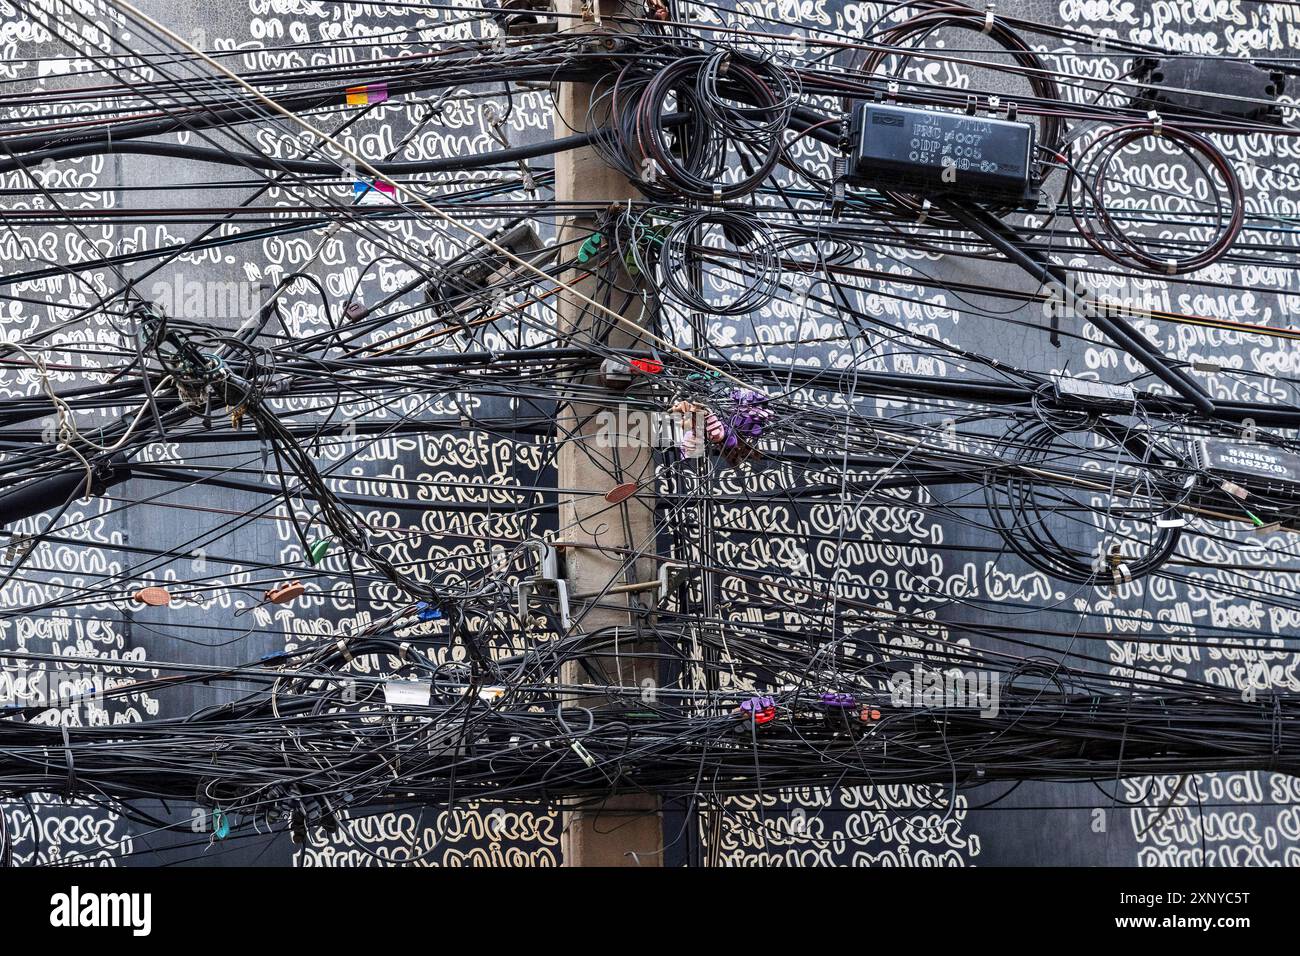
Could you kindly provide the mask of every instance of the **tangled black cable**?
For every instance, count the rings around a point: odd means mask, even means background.
[[[1077,583],[1125,583],[1145,576],[1160,568],[1177,549],[1182,525],[1158,520],[1170,510],[1161,483],[1150,478],[1150,448],[1106,422],[1081,415],[1068,422],[1029,421],[1009,430],[1003,439],[1004,459],[1029,469],[1012,475],[988,475],[983,486],[993,527],[1017,556],[1034,568],[1053,577]],[[1104,510],[1082,507],[1097,520],[1113,524],[1121,523],[1112,510],[1123,500],[1122,517],[1151,527],[1146,540],[1135,532],[1116,529],[1111,540],[1099,540],[1095,552],[1085,552],[1068,544],[1065,532],[1090,522],[1071,513],[1083,505],[1065,491],[1072,477],[1083,487],[1106,496],[1112,505]],[[1065,465],[1081,456],[1091,456],[1093,450],[1070,438],[1076,434],[1100,443],[1111,473]],[[1056,473],[1062,479],[1049,487],[1033,471]],[[1143,499],[1153,503],[1144,508],[1136,504]]]
[[[683,55],[651,74],[640,63],[627,66],[593,97],[588,129],[600,129],[592,144],[652,199],[684,198],[715,203],[752,193],[776,167],[783,153],[782,136],[801,92],[795,74],[772,62],[740,51],[722,48],[708,54]]]
[[[661,293],[687,308],[711,314],[731,316],[748,314],[767,304],[781,290],[782,272],[776,237],[756,217],[732,210],[710,210],[683,216],[672,225],[659,245],[650,245],[656,275],[659,279]],[[703,277],[710,275],[700,261],[707,256],[710,241],[725,243],[748,259],[750,275],[730,269],[718,278],[718,289],[703,289]]]
[[[1198,270],[1222,258],[1232,246],[1245,222],[1245,197],[1241,181],[1229,160],[1206,136],[1158,121],[1115,127],[1100,133],[1084,148],[1077,163],[1067,164],[1068,176],[1064,194],[1079,235],[1094,249],[1116,263],[1168,275],[1178,275]],[[1153,242],[1126,231],[1108,204],[1109,187],[1119,181],[1113,174],[1115,161],[1127,150],[1153,138],[1173,145],[1210,185],[1214,201],[1210,240],[1198,251],[1181,258],[1153,251]],[[1217,173],[1223,185],[1216,185],[1212,173]]]
[[[1084,243],[1040,226],[1032,239],[972,194],[923,225],[896,228],[927,208],[919,195],[887,193],[881,203],[833,195],[847,106],[888,94],[903,103],[944,110],[997,110],[995,91],[916,77],[916,64],[966,65],[1029,86],[1020,107],[1036,121],[1045,168],[1068,168],[1067,204],[1090,248],[1124,264],[1178,273],[1202,267],[1225,254],[1243,223],[1242,185],[1206,136],[1185,129],[1121,125],[1091,142],[1076,168],[1067,151],[1064,119],[1126,124],[1135,114],[1079,101],[1094,83],[1023,40],[1036,26],[951,0],[894,4],[855,38],[809,28],[794,69],[778,65],[787,34],[651,26],[610,16],[615,31],[504,39],[352,64],[341,71],[263,69],[246,75],[296,114],[317,118],[350,104],[359,83],[388,100],[436,90],[441,103],[499,98],[506,87],[504,117],[530,120],[522,81],[593,84],[582,132],[483,152],[416,139],[423,119],[373,173],[437,203],[346,203],[349,186],[378,197],[317,149],[276,138],[277,117],[205,73],[169,75],[197,60],[158,60],[156,80],[63,89],[56,102],[88,111],[65,117],[63,109],[11,130],[0,172],[95,154],[154,155],[240,167],[296,204],[46,206],[13,211],[25,224],[133,223],[182,213],[221,235],[25,273],[4,280],[19,291],[37,280],[321,231],[331,240],[260,273],[277,279],[235,335],[206,317],[163,318],[149,305],[93,290],[80,317],[103,318],[133,347],[93,349],[74,336],[69,357],[110,376],[96,386],[13,396],[0,413],[10,447],[0,463],[0,488],[68,470],[69,437],[123,457],[161,438],[176,446],[139,464],[137,479],[167,482],[166,495],[135,494],[103,506],[223,515],[198,540],[224,547],[219,574],[181,567],[172,541],[98,542],[49,521],[37,537],[121,558],[56,589],[18,559],[8,616],[94,618],[107,605],[115,634],[126,594],[266,596],[237,610],[275,613],[232,641],[193,640],[231,630],[216,614],[134,625],[153,640],[262,642],[241,666],[6,651],[22,661],[173,673],[113,686],[106,699],[230,681],[213,703],[124,726],[43,727],[45,713],[77,701],[28,699],[0,709],[0,791],[133,800],[184,799],[245,822],[289,818],[299,839],[345,810],[473,797],[560,801],[622,792],[710,798],[782,787],[1092,778],[1167,771],[1300,768],[1293,694],[1255,706],[1236,689],[1138,662],[1120,680],[1096,648],[1106,637],[1083,626],[1102,612],[1054,627],[1048,614],[1076,612],[1058,595],[982,590],[974,555],[1011,553],[1057,582],[1121,584],[1148,575],[1294,611],[1295,603],[1268,583],[1200,577],[1208,534],[1180,516],[1187,511],[1241,521],[1292,517],[1300,492],[1261,478],[1234,501],[1223,478],[1164,445],[1262,413],[1300,424],[1300,408],[1137,392],[1114,416],[1108,398],[1052,392],[1049,373],[1011,364],[971,331],[947,334],[966,311],[1020,332],[1034,323],[1014,317],[1038,293],[951,280],[930,260],[981,258],[945,224],[973,222],[972,232],[1042,283]],[[1180,165],[1224,185],[1215,191],[1207,248],[1125,234],[1143,214],[1114,201],[1128,186],[1117,178],[1157,133]],[[566,197],[528,161],[590,145],[650,198]],[[995,714],[959,703],[890,698],[892,679],[920,669],[975,672],[1002,684]],[[1258,631],[1189,627],[1178,643],[1254,648]],[[277,522],[274,561],[249,561],[243,528],[255,518]],[[1158,349],[1107,315],[1090,314],[1144,360]],[[220,512],[203,499],[206,488],[256,495],[255,506]],[[1262,212],[1243,260],[1289,248],[1261,237],[1274,223]],[[650,452],[622,455],[667,412],[681,433],[648,436]],[[580,571],[595,557],[621,570],[589,592]],[[643,336],[624,348],[608,319],[628,323],[642,303]],[[60,441],[17,427],[59,409]],[[992,53],[939,48],[938,33],[953,28]],[[1150,312],[1154,320],[1246,329],[1206,317]],[[769,54],[718,44],[717,36],[762,37]],[[153,142],[164,133],[215,131],[203,144]],[[1283,375],[1240,380],[1241,388],[1291,389]],[[581,452],[601,473],[576,475],[561,450]],[[654,534],[642,534],[632,506],[648,505]],[[866,59],[846,73],[832,58],[844,51]],[[645,661],[659,679],[649,689],[635,679]],[[31,329],[32,347],[63,324]],[[1152,214],[1161,229],[1192,217]],[[230,189],[242,184],[184,184],[186,190]]]

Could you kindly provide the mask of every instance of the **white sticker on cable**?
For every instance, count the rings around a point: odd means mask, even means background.
[[[1244,500],[1248,498],[1249,494],[1247,490],[1238,484],[1226,480],[1221,483],[1221,490],[1240,499]]]
[[[431,699],[431,684],[427,681],[387,681],[384,686],[385,702],[391,706],[429,706]]]

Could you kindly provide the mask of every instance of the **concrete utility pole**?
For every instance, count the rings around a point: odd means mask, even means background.
[[[563,549],[570,596],[606,594],[597,601],[572,600],[574,628],[589,633],[617,628],[617,642],[607,655],[565,665],[562,681],[569,685],[601,683],[637,687],[658,685],[657,660],[640,656],[655,648],[654,642],[638,641],[634,628],[640,606],[654,607],[653,591],[621,588],[655,580],[657,565],[653,559],[633,561],[619,553],[655,551],[653,448],[621,442],[604,448],[596,439],[601,411],[620,414],[618,394],[611,392],[609,402],[561,405],[556,425],[562,445],[557,458],[558,486],[573,492],[559,496],[560,541],[599,545],[604,551],[580,547]],[[561,842],[564,866],[661,866],[663,848],[661,802],[656,796],[620,795],[565,814]],[[572,201],[602,208],[639,197],[638,191],[590,147],[558,153],[555,160],[555,197],[561,211]],[[616,0],[555,0],[559,19],[560,31],[601,30],[597,18],[618,14],[640,15],[632,5]],[[577,302],[560,301],[561,330],[582,342],[604,334],[613,320]],[[584,130],[592,88],[590,84],[562,83],[557,101],[560,114],[576,131]],[[561,225],[560,241],[580,242],[597,229],[594,218],[574,215]],[[621,348],[642,346],[636,335],[623,327],[608,331],[608,345]],[[642,316],[642,303],[638,297],[624,304],[617,291],[608,304],[634,321]],[[589,297],[601,299],[595,278],[578,279],[576,270],[564,278]],[[605,499],[613,488],[635,482],[639,490],[619,505]],[[572,704],[598,709],[606,699],[595,691]],[[635,289],[638,281],[618,267],[618,286]],[[570,130],[556,117],[555,136],[569,135]],[[595,367],[583,383],[595,383]]]

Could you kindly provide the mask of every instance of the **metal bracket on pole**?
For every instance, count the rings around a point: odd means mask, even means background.
[[[521,624],[527,624],[529,599],[538,589],[553,592],[556,596],[559,619],[562,631],[567,632],[570,628],[570,616],[568,584],[558,573],[558,555],[555,548],[546,542],[535,539],[525,542],[525,546],[537,552],[538,556],[538,573],[520,582],[517,587],[518,599],[518,613]]]
[[[658,575],[658,602],[661,606],[667,601],[672,593],[684,580],[688,569],[683,563],[675,561],[665,561],[660,564]]]

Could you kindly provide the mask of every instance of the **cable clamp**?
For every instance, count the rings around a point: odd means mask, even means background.
[[[24,559],[35,547],[37,543],[36,536],[28,533],[15,532],[11,535],[10,542],[5,552],[5,561],[9,563]]]
[[[1161,116],[1155,109],[1148,112],[1147,117],[1152,125],[1152,134],[1158,136],[1162,135],[1163,131],[1163,121]]]
[[[305,587],[297,580],[291,580],[277,585],[266,591],[264,598],[264,603],[283,604],[291,602],[305,593]]]
[[[408,662],[409,657],[408,657],[411,646],[410,642],[402,642],[399,646],[397,656],[399,660],[404,663]]]
[[[443,618],[442,609],[429,602],[419,601],[415,608],[415,613],[418,620],[422,622],[431,622]]]
[[[981,32],[985,34],[990,34],[994,26],[994,20],[996,3],[991,0],[986,4],[984,22]]]
[[[765,696],[761,697],[756,696],[741,702],[735,710],[734,714],[755,725],[763,725],[773,722],[776,718],[775,698]]]
[[[900,88],[899,82],[896,80],[890,80],[887,85],[887,90],[888,98],[892,100],[897,98]]]
[[[687,569],[683,563],[675,561],[665,561],[660,564],[658,575],[658,600],[660,605],[664,604],[681,584],[686,577]]]
[[[520,623],[526,626],[528,619],[528,607],[530,598],[534,591],[541,589],[553,591],[556,595],[559,619],[562,631],[567,632],[570,628],[570,612],[568,584],[558,573],[558,557],[554,547],[539,539],[531,539],[524,542],[524,546],[536,552],[538,556],[538,571],[534,576],[519,582],[517,586],[518,614]]]
[[[1166,260],[1166,271],[1168,275],[1174,275],[1177,271],[1178,264],[1177,260],[1171,258]]]
[[[353,661],[353,657],[347,647],[347,638],[342,638],[336,642],[336,647],[346,662],[350,663]]]
[[[582,760],[585,765],[589,768],[595,767],[596,763],[595,759],[579,740],[575,740],[570,743],[571,748]]]
[[[847,198],[847,191],[844,178],[845,172],[845,164],[843,159],[837,159],[834,163],[835,178],[833,187],[831,207],[831,216],[833,220],[840,221]]]
[[[916,222],[918,226],[923,225],[926,221],[929,215],[931,208],[931,203],[928,199],[924,199],[922,204],[918,218]]]

